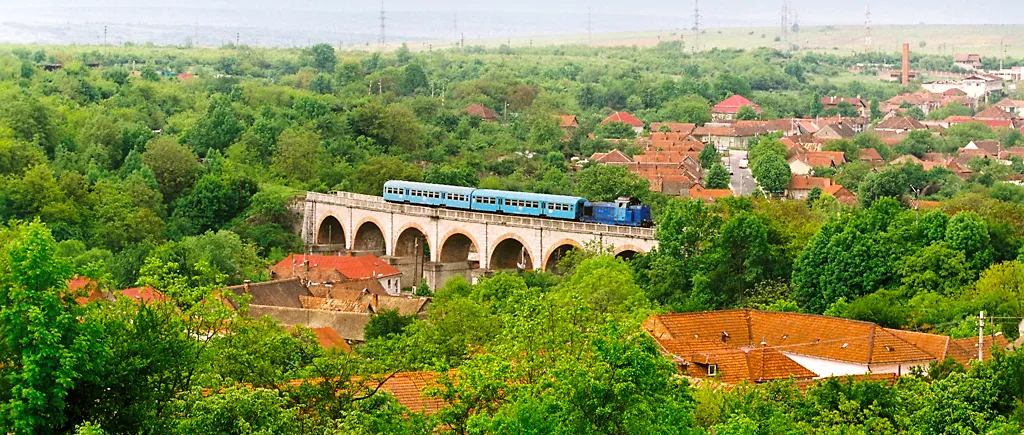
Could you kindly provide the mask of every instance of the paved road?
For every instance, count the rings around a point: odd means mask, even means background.
[[[730,183],[730,187],[737,195],[748,195],[756,189],[756,183],[752,176],[749,168],[740,168],[740,161],[747,157],[747,151],[731,150],[729,157],[723,158],[723,162],[728,168],[732,168],[733,173]]]

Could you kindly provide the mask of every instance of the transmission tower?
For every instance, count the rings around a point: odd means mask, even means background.
[[[384,6],[384,2],[382,0],[381,5],[380,18],[380,31],[378,44],[380,50],[383,50],[384,46],[386,43],[386,18]]]
[[[695,34],[694,41],[693,52],[695,53],[700,50],[699,46],[700,42],[700,19],[701,17],[699,7],[699,0],[695,0],[694,17],[694,22],[693,29]]]
[[[789,11],[788,4],[787,0],[783,0],[782,5],[780,16],[780,41],[785,49],[788,49],[789,45]]]
[[[453,39],[458,39],[459,35],[458,28],[458,24],[457,13],[453,14]]]
[[[588,8],[587,21],[587,30],[588,38],[587,42],[588,46],[592,46],[592,10],[589,6]]]
[[[871,52],[872,50],[871,20],[871,16],[870,5],[868,5],[867,11],[865,15],[866,21],[865,20],[866,27],[865,48],[865,52]]]

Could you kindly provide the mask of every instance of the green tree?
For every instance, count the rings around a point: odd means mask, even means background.
[[[319,164],[323,159],[320,138],[316,132],[304,127],[292,127],[282,132],[277,139],[278,154],[273,157],[271,168],[284,179],[292,179],[307,183],[316,178]]]
[[[593,201],[612,201],[620,197],[630,197],[643,198],[647,196],[650,188],[648,181],[630,172],[626,167],[618,165],[592,165],[578,172],[576,178],[575,194]]]
[[[337,59],[334,48],[332,45],[325,43],[318,43],[309,48],[313,66],[322,72],[333,74],[335,70]]]
[[[728,170],[719,162],[712,165],[706,176],[705,184],[708,189],[729,189],[730,177]]]
[[[402,80],[402,90],[405,95],[411,95],[422,89],[426,89],[429,85],[424,69],[418,64],[414,63],[406,66],[404,70],[404,74]]]
[[[240,122],[228,96],[220,94],[213,97],[205,115],[181,136],[181,141],[190,146],[199,154],[206,155],[209,150],[224,150],[239,137],[244,130],[244,126]]]
[[[709,169],[713,167],[716,163],[721,164],[721,156],[718,152],[715,146],[710,144],[705,146],[698,155],[699,160],[702,168]]]
[[[154,177],[159,184],[161,194],[166,202],[172,202],[183,192],[192,186],[201,169],[196,155],[188,147],[181,145],[172,137],[162,136],[148,143],[145,151],[142,155],[142,161],[153,173]]]
[[[790,168],[784,157],[775,153],[773,153],[758,159],[756,163],[752,165],[752,174],[762,188],[768,193],[778,195],[788,188],[792,175]]]
[[[737,111],[735,117],[736,120],[756,120],[759,116],[753,107],[749,106],[741,106]]]
[[[72,276],[69,263],[56,255],[56,243],[48,229],[38,221],[8,230],[0,238],[8,240],[0,262],[0,337],[3,341],[0,351],[1,372],[7,384],[7,401],[0,405],[0,423],[13,433],[36,434],[58,433],[73,410],[68,409],[66,400],[74,385],[88,368],[91,360],[86,356],[93,346],[78,320],[81,309],[74,299],[76,295],[68,290],[67,282]]]

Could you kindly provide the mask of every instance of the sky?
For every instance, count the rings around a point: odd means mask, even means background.
[[[15,42],[97,42],[105,25],[113,42],[153,40],[158,43],[178,43],[199,31],[200,41],[214,44],[243,35],[252,42],[261,45],[301,45],[306,41],[333,40],[343,43],[367,43],[377,38],[381,5],[378,1],[324,0],[163,0],[0,0],[0,40]],[[519,37],[537,35],[586,33],[589,7],[594,33],[676,29],[693,25],[694,0],[624,2],[620,0],[519,0],[507,2],[456,0],[385,0],[389,40],[429,40],[469,38]],[[788,0],[801,25],[824,25],[863,24],[869,6],[874,24],[1024,24],[1024,8],[1012,0],[994,0],[968,4],[960,0],[899,0],[891,1]],[[778,25],[783,0],[704,0],[701,9],[703,27],[764,27]]]

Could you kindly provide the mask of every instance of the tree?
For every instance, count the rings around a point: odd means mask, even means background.
[[[191,190],[173,202],[172,225],[175,231],[182,235],[194,235],[203,233],[210,230],[218,230],[222,228],[246,208],[253,195],[258,191],[258,186],[252,181],[246,178],[228,176],[222,177],[212,174],[207,174],[200,178]]]
[[[872,121],[876,121],[882,118],[883,114],[881,113],[879,101],[875,99],[871,101],[869,108],[870,114],[870,118]]]
[[[205,155],[210,149],[224,150],[239,137],[244,130],[244,126],[239,122],[235,111],[228,96],[219,93],[213,97],[206,113],[199,121],[181,135],[182,142],[191,146],[193,150],[200,154]]]
[[[67,283],[73,274],[67,261],[56,256],[56,242],[47,228],[38,221],[0,233],[0,238],[10,240],[0,259],[0,359],[4,363],[0,370],[7,383],[7,401],[0,404],[0,424],[15,433],[38,434],[57,433],[67,421],[67,396],[90,363],[87,355],[91,348],[90,338],[84,334],[78,320],[81,309],[74,299],[76,294],[68,290]]]
[[[312,59],[313,66],[322,72],[332,74],[334,73],[337,60],[334,48],[332,45],[325,43],[318,43],[309,48]]]
[[[164,200],[169,203],[173,201],[183,192],[192,186],[201,169],[196,155],[187,147],[178,143],[172,136],[162,136],[148,143],[145,151],[142,155],[142,161],[153,172],[153,176],[159,184],[160,190]]]
[[[861,203],[867,208],[880,198],[892,198],[899,199],[907,191],[908,185],[908,180],[903,171],[895,167],[888,167],[881,172],[868,174],[859,185],[858,193],[858,197]]]
[[[468,187],[476,187],[480,181],[474,170],[465,164],[458,164],[456,165],[442,165],[430,167],[424,174],[424,181],[428,183]]]
[[[577,173],[576,179],[575,194],[593,201],[612,201],[620,197],[632,197],[643,198],[647,196],[650,188],[649,183],[646,179],[641,178],[629,171],[626,167],[618,165],[594,165],[586,168]]]
[[[278,154],[273,158],[272,169],[284,179],[293,179],[306,182],[316,179],[318,164],[322,159],[322,149],[319,136],[308,128],[296,126],[283,131],[277,139],[277,143],[279,150]]]
[[[737,111],[735,118],[737,120],[754,120],[758,119],[758,114],[753,107],[749,106],[741,106]]]
[[[760,158],[756,164],[752,165],[752,174],[762,189],[771,194],[780,194],[787,189],[792,177],[791,169],[783,156],[773,153]]]
[[[704,147],[698,155],[699,160],[702,168],[709,169],[713,167],[717,163],[721,164],[721,156],[714,145],[709,144],[704,146]]]
[[[660,116],[665,120],[698,124],[703,124],[712,120],[711,115],[709,102],[703,97],[696,95],[687,95],[672,100],[665,103],[659,111]]]
[[[729,189],[730,175],[728,171],[721,162],[713,164],[707,174],[705,182],[706,188],[711,189]]]
[[[949,221],[946,228],[945,240],[951,249],[963,252],[966,258],[967,262],[976,273],[987,268],[992,262],[993,253],[987,224],[976,212],[966,211],[955,214]]]
[[[851,117],[851,118],[860,116],[859,112],[849,102],[843,101],[837,105],[838,110],[838,114],[843,117]]]
[[[393,310],[385,310],[374,314],[364,328],[364,336],[367,341],[379,338],[387,338],[392,335],[398,335],[403,333],[407,327],[415,321],[415,315],[402,316],[397,309]]]
[[[405,95],[411,95],[418,91],[426,88],[429,86],[427,78],[422,66],[416,63],[412,63],[405,67],[402,82],[402,90]]]
[[[637,137],[637,134],[633,127],[627,124],[620,122],[611,122],[607,123],[601,124],[595,129],[595,134],[598,138],[607,139],[633,139]]]

